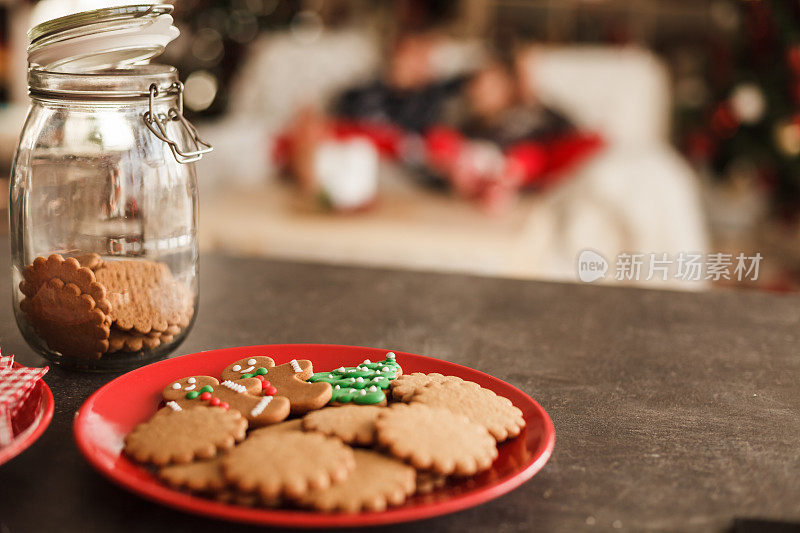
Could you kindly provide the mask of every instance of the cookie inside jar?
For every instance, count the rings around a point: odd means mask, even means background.
[[[91,362],[101,360],[108,362],[155,358],[176,345],[191,324],[195,311],[195,291],[192,284],[177,277],[166,263],[144,259],[104,259],[95,252],[67,257],[57,254],[38,257],[24,269],[19,287],[23,296],[18,307],[30,329],[49,351],[58,352],[63,359],[91,368]]]

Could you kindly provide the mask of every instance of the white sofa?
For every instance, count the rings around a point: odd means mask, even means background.
[[[270,139],[298,104],[323,104],[332,94],[355,81],[375,74],[378,62],[374,41],[367,33],[325,33],[312,43],[279,34],[260,40],[233,89],[231,115],[221,122],[202,126],[218,150],[201,163],[201,246],[231,253],[339,263],[442,270],[515,277],[576,280],[576,257],[583,248],[596,249],[612,263],[619,252],[670,253],[707,250],[707,238],[695,175],[668,142],[670,102],[669,81],[664,67],[651,53],[635,48],[578,48],[532,49],[527,56],[531,84],[542,101],[557,106],[585,128],[603,133],[609,147],[574,171],[574,176],[544,194],[527,194],[509,214],[490,218],[462,200],[415,187],[399,169],[383,166],[379,204],[369,212],[353,215],[325,214],[298,203],[290,187],[274,179],[268,156]],[[480,56],[472,43],[453,43],[442,48],[436,59],[449,72],[464,68]],[[661,286],[697,289],[703,284],[652,281]],[[606,278],[613,283],[613,269]]]

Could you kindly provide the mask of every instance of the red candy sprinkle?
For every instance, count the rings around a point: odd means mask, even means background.
[[[210,399],[209,404],[212,406],[216,406],[220,405],[221,402],[219,398],[215,397],[214,397]]]
[[[206,401],[211,399],[211,393],[207,392],[204,392],[199,396],[200,400]]]
[[[262,385],[265,383],[265,378],[261,375],[256,375],[255,377],[261,381]]]
[[[264,394],[267,395],[274,395],[277,393],[277,389],[272,386],[268,386],[263,389]]]
[[[220,402],[219,406],[224,409],[226,410],[229,409],[229,404],[226,402]]]

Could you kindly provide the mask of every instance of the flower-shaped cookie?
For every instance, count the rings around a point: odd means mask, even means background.
[[[64,356],[82,358],[99,358],[109,347],[110,321],[107,314],[97,306],[97,301],[74,283],[66,283],[58,278],[52,278],[39,286],[35,294],[22,300],[19,306],[37,332],[47,343],[50,349],[60,352]]]
[[[202,406],[198,408],[184,410],[173,403],[156,413],[151,419],[135,427],[125,440],[125,452],[138,461],[161,465],[172,463],[188,463],[195,459],[208,459],[214,457],[219,451],[232,448],[236,442],[244,439],[247,427],[247,423],[238,411]]]

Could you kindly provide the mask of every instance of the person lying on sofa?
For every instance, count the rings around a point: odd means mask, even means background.
[[[470,74],[443,79],[437,78],[432,67],[432,54],[442,35],[435,32],[402,35],[391,50],[383,76],[367,84],[344,91],[335,101],[329,114],[310,108],[301,109],[276,144],[276,159],[306,193],[321,194],[334,207],[349,209],[367,206],[374,194],[376,175],[366,178],[363,172],[377,174],[377,165],[368,163],[379,155],[404,165],[431,184],[445,185],[491,211],[503,211],[521,189],[543,187],[555,182],[568,167],[597,150],[602,144],[598,135],[580,133],[565,117],[533,100],[526,94],[512,54],[507,61],[494,58]]]

